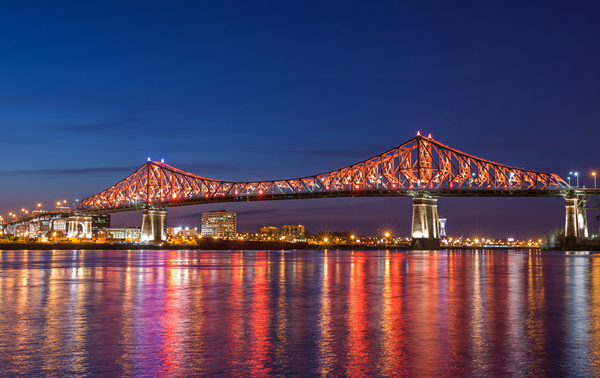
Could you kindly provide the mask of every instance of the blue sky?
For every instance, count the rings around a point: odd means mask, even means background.
[[[235,181],[289,178],[319,173],[357,162],[407,141],[419,130],[457,149],[501,163],[556,173],[566,178],[568,171],[579,170],[584,175],[600,167],[597,146],[600,111],[600,42],[600,5],[595,2],[417,2],[413,3],[387,2],[178,2],[20,2],[4,5],[0,18],[0,153],[2,157],[0,214],[34,206],[38,202],[50,205],[56,200],[88,197],[115,183],[143,164],[148,156],[202,176]],[[410,198],[348,199],[230,204],[223,207],[240,213],[239,230],[250,231],[267,224],[305,223],[310,230],[352,228],[358,232],[375,233],[380,226],[397,228],[399,234],[409,234],[411,211]],[[534,235],[565,221],[562,199],[442,199],[438,205],[452,234],[488,232],[497,237]],[[196,206],[169,210],[169,224],[199,224],[198,213],[224,206]],[[141,214],[115,215],[114,225],[141,223]]]

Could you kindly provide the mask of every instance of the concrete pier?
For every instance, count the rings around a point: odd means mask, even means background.
[[[92,225],[91,227],[92,220],[92,216],[72,216],[67,218],[68,226],[68,238],[76,237],[80,237],[86,239],[90,239],[92,236]],[[81,229],[79,232],[79,227]]]
[[[578,198],[565,198],[566,202],[565,236],[565,249],[572,249],[576,247],[583,238],[588,238],[589,236],[587,224],[587,213],[585,208],[580,208],[578,205]]]
[[[166,222],[167,210],[148,210],[143,210],[143,214],[142,227],[140,241],[147,243],[155,243],[165,241],[167,237],[166,230]]]
[[[419,197],[413,197],[412,239],[411,248],[414,250],[433,250],[440,249],[439,234],[439,221],[437,209],[437,199],[433,198]]]

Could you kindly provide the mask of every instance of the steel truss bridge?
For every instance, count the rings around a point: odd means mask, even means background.
[[[567,201],[567,219],[566,232],[568,237],[570,222],[576,237],[587,235],[587,220],[583,226],[576,223],[580,213],[585,217],[585,208],[600,208],[600,190],[573,188],[557,175],[504,165],[467,154],[419,134],[414,138],[377,156],[336,170],[310,176],[284,180],[241,182],[212,179],[186,172],[161,162],[149,161],[123,180],[99,193],[84,199],[73,213],[78,216],[105,213],[144,210],[144,223],[148,211],[163,211],[162,219],[150,222],[162,224],[166,215],[165,208],[212,203],[342,197],[385,197],[404,196],[413,197],[413,236],[418,235],[431,239],[437,239],[437,197],[564,197]],[[569,206],[574,207],[573,220],[569,221]],[[157,231],[148,230],[150,240]]]
[[[424,193],[434,197],[463,196],[530,196],[535,197],[564,196],[573,189],[558,175],[523,169],[500,164],[464,153],[440,143],[431,138],[418,135],[405,143],[381,154],[358,163],[332,171],[311,176],[284,180],[245,182],[222,181],[192,174],[160,162],[150,161],[114,186],[81,201],[78,210],[89,212],[116,212],[145,209],[150,206],[159,208],[223,202],[278,200],[288,199],[344,197],[395,196],[418,196]]]

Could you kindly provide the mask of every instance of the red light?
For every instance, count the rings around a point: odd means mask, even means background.
[[[259,190],[259,194],[262,194],[264,192],[261,190]]]

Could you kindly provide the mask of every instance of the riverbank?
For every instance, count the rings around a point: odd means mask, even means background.
[[[119,243],[40,243],[36,242],[16,243],[0,243],[0,250],[162,250],[166,249],[187,250],[283,250],[306,249],[308,243],[265,242],[253,241],[230,241],[206,239],[197,244],[170,244],[166,243],[160,244]]]

